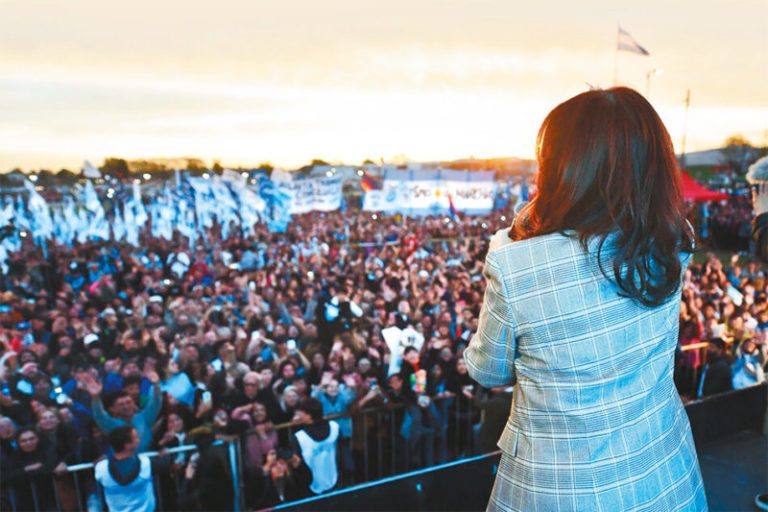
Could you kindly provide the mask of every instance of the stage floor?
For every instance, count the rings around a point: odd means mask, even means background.
[[[768,492],[768,437],[753,431],[745,431],[699,446],[698,453],[710,511],[745,511],[758,510],[754,503],[754,498],[757,493]]]

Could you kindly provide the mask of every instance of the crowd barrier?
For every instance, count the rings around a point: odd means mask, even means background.
[[[356,479],[341,481],[339,488],[406,472],[439,463],[471,456],[475,453],[477,428],[481,419],[481,411],[475,407],[474,398],[458,399],[452,392],[432,400],[439,424],[426,426],[416,425],[407,433],[414,437],[407,438],[404,434],[402,426],[406,413],[426,414],[428,410],[400,404],[386,404],[381,407],[373,407],[347,413],[325,416],[329,420],[348,418],[352,421],[352,446],[355,457]],[[290,437],[299,426],[291,422],[274,426],[276,431],[286,433],[279,436],[281,440]],[[411,416],[410,422],[418,421]]]
[[[339,461],[340,479],[336,488],[341,489],[454,460],[460,460],[472,456],[476,449],[476,432],[481,416],[472,399],[460,400],[453,394],[446,394],[432,402],[439,423],[429,426],[413,425],[405,432],[402,425],[406,415],[419,412],[402,404],[386,404],[382,407],[368,408],[345,414],[328,415],[327,420],[349,418],[352,423],[352,435],[349,441],[353,470],[344,467],[344,461]],[[50,475],[57,512],[100,512],[106,509],[103,491],[93,477],[94,462],[67,466],[66,475]],[[244,435],[217,441],[215,445],[226,447],[232,479],[235,511],[252,509],[254,504],[246,501],[248,482],[244,476],[243,440],[255,431],[248,431]],[[287,446],[289,438],[300,426],[292,422],[274,426],[280,440],[279,447]],[[154,488],[158,510],[179,510],[174,506],[163,503],[159,474],[154,474]],[[161,452],[144,452],[151,457],[197,451],[196,445],[183,445]],[[9,510],[18,511],[16,496],[17,485],[2,489],[9,504]],[[43,510],[37,498],[38,490],[33,479],[25,483],[32,492],[35,512]]]
[[[692,352],[698,352],[698,359],[700,363],[698,367],[691,368],[689,377],[690,381],[690,390],[697,390],[701,372],[701,368],[706,364],[707,356],[707,348],[710,344],[707,342],[698,342],[680,346],[681,353]]]
[[[60,512],[101,512],[107,510],[102,487],[95,480],[93,476],[94,463],[82,463],[68,466],[65,473],[61,475],[50,475],[55,504],[55,511]],[[240,480],[241,474],[239,444],[236,440],[217,440],[210,447],[222,447],[226,449],[230,465],[229,469],[233,483],[232,493],[234,493],[235,512],[242,510],[240,497],[241,487]],[[34,512],[41,512],[50,508],[41,506],[39,493],[34,479],[29,479],[24,483],[10,486],[2,491],[7,493],[7,504],[13,512],[27,512],[27,508],[22,509],[18,507],[16,491],[25,490],[25,484],[29,486],[34,506]],[[144,452],[148,457],[171,456],[186,453],[198,452],[195,445],[184,445],[159,452],[155,451]],[[164,507],[160,483],[161,476],[153,471],[153,486],[158,510],[179,510],[176,506]]]
[[[478,431],[482,422],[482,413],[473,399],[450,394],[434,400],[432,404],[439,420],[438,424],[420,425],[403,428],[406,414],[414,413],[413,405],[392,404],[362,409],[347,414],[329,415],[327,419],[349,419],[352,423],[352,435],[349,444],[353,470],[349,471],[340,459],[340,480],[335,490],[357,489],[368,483],[381,481],[400,482],[403,475],[474,458],[481,454],[478,448]],[[765,420],[768,385],[758,386],[689,403],[686,407],[697,444],[728,433],[736,427],[756,429]],[[68,466],[66,476],[52,476],[56,512],[83,511],[93,512],[106,510],[102,489],[93,479],[93,463]],[[232,483],[232,492],[235,511],[254,509],[256,505],[246,499],[249,482],[244,472],[243,443],[246,436],[256,432],[250,431],[241,436],[218,440],[215,444],[226,451]],[[291,423],[274,426],[282,447],[287,446],[289,437],[301,426]],[[158,510],[178,510],[174,505],[164,504],[158,475],[154,475],[154,486]],[[152,457],[192,452],[197,450],[195,445],[185,445],[162,452],[145,452]],[[7,488],[2,490],[10,501],[9,510],[17,511],[14,488]],[[35,481],[28,480],[34,499],[34,511],[42,510],[36,498]],[[71,477],[69,496],[59,495]],[[700,350],[706,348],[706,343],[699,346],[687,350]]]
[[[369,483],[274,507],[274,511],[299,512],[331,510],[338,511],[364,511],[403,510],[403,502],[408,504],[407,509],[421,511],[482,510],[486,507],[499,463],[499,452],[494,452]],[[745,431],[755,432],[764,436],[768,425],[768,384],[762,384],[687,403],[685,409],[689,418],[694,440],[699,452],[710,443],[717,445],[727,441],[730,437]],[[731,464],[727,469],[739,476],[758,469],[744,464]],[[704,472],[709,499],[711,489],[724,484],[718,480],[706,481],[708,472]],[[757,488],[748,491],[749,498],[764,489]],[[712,462],[700,456],[702,466]],[[745,483],[749,478],[741,480],[737,477],[739,484]],[[728,507],[728,511],[742,508]]]

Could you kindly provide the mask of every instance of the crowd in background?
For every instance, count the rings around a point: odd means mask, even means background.
[[[4,500],[13,487],[17,504],[32,505],[26,479],[40,474],[37,496],[46,507],[52,502],[51,479],[41,477],[75,463],[93,461],[112,452],[106,436],[115,427],[133,425],[139,437],[138,451],[195,443],[202,450],[199,462],[175,455],[163,483],[164,507],[204,508],[213,495],[217,500],[228,483],[225,460],[203,461],[208,446],[217,438],[241,438],[248,504],[257,507],[288,498],[272,488],[288,474],[301,475],[303,465],[290,432],[274,427],[294,421],[302,403],[317,399],[326,414],[341,414],[365,408],[393,408],[391,421],[337,419],[340,484],[360,480],[362,434],[400,440],[392,449],[398,471],[442,461],[467,450],[467,426],[478,418],[470,404],[476,392],[460,354],[476,326],[483,291],[482,264],[488,236],[508,222],[502,216],[411,219],[362,213],[316,213],[295,217],[286,233],[271,233],[260,227],[254,236],[221,241],[217,231],[208,231],[206,244],[191,252],[184,240],[145,239],[141,248],[106,241],[70,247],[49,245],[46,258],[27,238],[27,246],[8,260],[10,271],[3,278],[0,310],[3,390],[1,427]],[[290,498],[312,494],[307,480],[296,476]],[[191,501],[180,503],[181,489],[193,489]],[[465,408],[447,415],[447,401]]]
[[[768,276],[765,266],[755,261],[740,265],[740,257],[735,253],[726,265],[711,252],[699,261],[692,263],[685,273],[682,294],[679,337],[681,350],[678,361],[677,386],[685,398],[698,398],[733,389],[739,389],[765,381],[768,331]],[[685,350],[684,347],[708,342],[704,355],[700,350]]]
[[[219,438],[241,442],[247,506],[259,508],[310,495],[317,491],[296,431],[338,430],[338,486],[359,481],[364,464],[383,464],[363,456],[365,442],[384,443],[388,459],[382,463],[398,472],[468,454],[476,440],[478,452],[493,450],[498,432],[474,436],[481,409],[505,422],[510,400],[508,389],[480,390],[469,377],[461,354],[477,325],[484,285],[482,269],[489,236],[510,221],[499,213],[460,219],[430,217],[416,219],[351,212],[297,215],[285,233],[272,233],[258,225],[254,236],[221,239],[214,229],[191,251],[184,240],[145,239],[141,248],[108,241],[70,247],[49,245],[46,256],[28,239],[23,251],[10,255],[8,274],[0,277],[0,368],[2,384],[0,428],[2,495],[1,509],[9,509],[10,489],[17,507],[48,509],[57,500],[99,500],[92,477],[74,490],[65,475],[67,465],[94,461],[115,451],[108,434],[118,427],[134,427],[138,452],[195,444],[200,455],[171,454],[159,480],[164,509],[225,509],[232,485],[227,456],[213,444]],[[710,340],[705,359],[699,350],[680,351],[677,363],[678,387],[684,397],[693,398],[765,380],[768,277],[761,263],[724,262],[705,254],[687,270],[683,284],[680,347]],[[709,221],[727,225],[740,209],[714,208]],[[338,415],[332,428],[312,414],[320,406],[324,415]],[[348,412],[382,410],[378,415],[344,417]]]
[[[705,243],[713,247],[718,247],[735,251],[744,252],[749,251],[751,237],[752,205],[748,194],[732,194],[727,201],[714,202],[698,205],[699,212],[707,216],[707,229],[701,230],[699,234]]]

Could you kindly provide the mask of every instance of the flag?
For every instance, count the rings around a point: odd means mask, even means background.
[[[90,179],[86,181],[85,188],[83,192],[83,202],[88,210],[92,212],[95,212],[101,208],[101,202],[94,188],[91,180]]]
[[[455,223],[459,221],[458,213],[456,209],[452,199],[452,196],[449,192],[447,195],[449,202],[450,215],[452,219]]]
[[[11,219],[13,219],[15,215],[15,210],[12,202],[6,202],[5,206],[0,212],[0,228],[10,224]]]
[[[376,183],[372,176],[363,170],[363,174],[361,178],[361,184],[362,190],[366,192],[377,189]]]
[[[90,221],[90,236],[92,240],[99,240],[110,241],[110,228],[106,218],[105,213],[103,208],[98,208]]]
[[[120,208],[116,207],[113,219],[112,226],[113,239],[118,242],[122,240],[126,235],[127,231],[123,219],[123,217],[120,212]]]
[[[54,230],[54,226],[50,214],[49,208],[47,203],[44,199],[36,190],[31,181],[25,181],[24,185],[29,194],[28,203],[28,210],[31,216],[31,228],[33,236],[39,244],[41,241],[50,237]]]
[[[640,54],[645,56],[650,55],[648,51],[643,47],[627,32],[620,27],[618,29],[617,50],[622,50]]]
[[[114,205],[119,205],[117,204],[123,205],[129,202],[132,196],[132,189],[126,186],[122,181],[118,181],[114,186],[115,193],[114,198]]]
[[[135,216],[133,206],[126,205],[124,209],[123,221],[125,228],[125,236],[128,243],[134,246],[139,246],[139,227],[135,221]]]
[[[97,179],[102,177],[101,172],[96,168],[87,160],[85,160],[81,169],[81,171],[84,177],[89,178],[95,178]]]
[[[134,208],[133,214],[133,220],[140,228],[145,224],[148,219],[147,213],[143,203],[139,181],[140,180],[134,180],[132,185],[133,193],[133,197],[131,201],[131,208]]]
[[[274,168],[272,172],[270,177],[272,181],[292,181],[294,176],[290,173],[280,168]]]

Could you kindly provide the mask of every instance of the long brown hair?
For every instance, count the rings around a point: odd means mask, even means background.
[[[680,172],[669,134],[655,110],[640,94],[630,88],[619,87],[606,90],[590,91],[578,95],[557,106],[545,119],[538,133],[536,150],[538,166],[536,196],[519,214],[510,231],[510,237],[519,240],[556,232],[575,231],[585,250],[590,239],[597,237],[599,241],[597,260],[603,275],[614,280],[620,289],[620,295],[633,298],[648,306],[658,306],[678,290],[681,272],[680,251],[692,251],[693,236],[685,220]],[[616,232],[616,252],[612,252],[612,277],[605,270],[602,251],[606,238]]]

